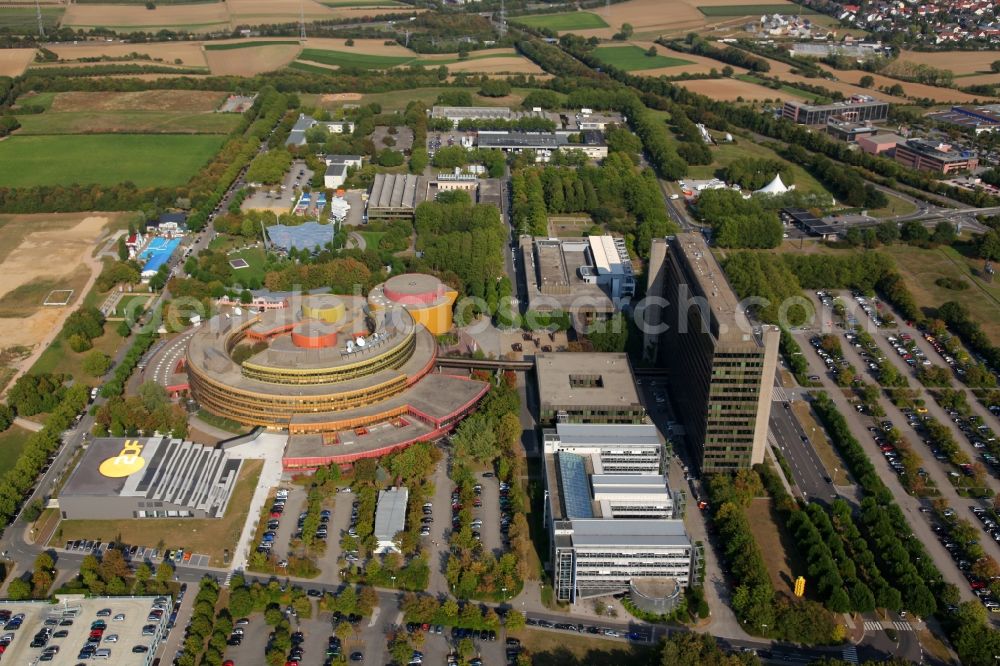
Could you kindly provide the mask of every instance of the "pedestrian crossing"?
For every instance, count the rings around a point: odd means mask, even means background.
[[[779,402],[788,402],[788,398],[784,388],[779,386],[774,386],[772,394],[772,401]]]
[[[865,620],[864,625],[865,631],[880,631],[886,628],[891,628],[897,631],[914,631],[913,627],[910,623],[903,621],[894,621],[883,624],[882,622],[873,620]]]
[[[856,646],[848,646],[842,649],[842,657],[843,661],[853,664],[859,664],[859,659]]]

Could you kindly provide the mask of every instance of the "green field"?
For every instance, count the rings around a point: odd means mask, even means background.
[[[816,11],[802,6],[789,3],[779,4],[737,5],[701,6],[696,7],[704,16],[715,17],[759,16],[765,14],[816,14]]]
[[[43,92],[39,93],[30,93],[19,96],[17,100],[17,105],[14,108],[15,113],[20,105],[31,106],[42,108],[48,110],[51,106],[57,93],[53,92]]]
[[[677,66],[694,63],[684,59],[659,55],[651,56],[646,55],[646,51],[639,47],[631,45],[611,46],[598,47],[595,51],[596,57],[607,64],[625,71],[633,71]]]
[[[610,27],[599,15],[588,12],[579,11],[566,13],[511,17],[511,20],[533,27],[550,29],[556,31],[567,31]]]
[[[382,56],[347,52],[315,49],[304,49],[300,55],[300,59],[331,66],[346,67],[354,67],[366,69],[380,69],[393,67],[407,63],[416,58],[405,56]]]
[[[126,295],[121,298],[117,305],[113,316],[118,317],[124,317],[128,315],[134,318],[138,313],[144,310],[151,300],[151,296],[146,294],[140,294],[136,295]]]
[[[28,438],[32,433],[28,430],[12,424],[11,427],[0,433],[0,476],[7,473],[14,465],[17,461],[25,445]]]
[[[132,110],[119,112],[68,112],[54,113],[50,111],[39,114],[17,116],[21,126],[17,135],[101,134],[127,133],[132,134],[229,134],[241,121],[239,114],[229,114],[208,112],[190,113],[139,111]]]
[[[740,158],[767,159],[785,162],[791,165],[796,191],[808,193],[828,194],[821,184],[799,165],[787,162],[770,149],[743,139],[733,143],[722,143],[710,149],[715,161],[710,165],[704,165],[690,166],[688,172],[689,179],[708,179],[716,176],[719,169]]]
[[[250,266],[240,269],[234,269],[233,274],[236,280],[242,282],[253,280],[263,281],[265,273],[265,267],[266,259],[264,250],[259,248],[250,248],[237,252],[228,254],[228,260],[234,260],[240,258],[244,259]]]
[[[11,136],[0,143],[0,163],[6,166],[0,170],[0,187],[29,187],[39,185],[99,184],[108,185],[129,181],[140,187],[183,185],[212,158],[226,137],[220,135],[104,135],[45,136]]]
[[[37,20],[36,11],[33,6],[15,7],[0,7],[0,29],[28,29],[33,32],[37,31]],[[48,29],[53,29],[58,26],[59,21],[65,11],[63,7],[42,7],[41,10],[43,26]]]
[[[222,44],[207,44],[204,46],[205,50],[229,50],[277,45],[297,45],[300,43],[296,40],[276,40],[272,41],[262,40],[254,40],[250,41]]]

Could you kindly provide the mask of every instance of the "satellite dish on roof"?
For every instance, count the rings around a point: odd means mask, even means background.
[[[242,310],[240,307],[236,307],[234,310],[234,314],[237,316],[241,316],[242,314]]]
[[[364,337],[359,336],[355,341],[358,347],[364,347],[366,343],[366,341]]]

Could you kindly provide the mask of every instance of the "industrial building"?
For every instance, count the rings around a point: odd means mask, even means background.
[[[928,118],[937,122],[954,125],[964,129],[973,131],[977,135],[983,132],[990,132],[1000,127],[1000,105],[986,105],[978,107],[952,106],[950,110],[927,114]]]
[[[637,391],[631,365],[625,353],[540,352],[534,357],[540,403],[539,418],[542,424],[569,423],[640,424],[646,422],[646,413]]]
[[[567,312],[573,317],[577,326],[581,328],[597,320],[607,319],[621,308],[635,294],[635,280],[633,268],[623,239],[605,235],[574,238],[550,238],[521,236],[520,248],[527,280],[528,303],[529,309],[538,312]]]
[[[526,150],[533,150],[540,154],[540,161],[546,161],[546,157],[556,150],[580,150],[590,158],[597,160],[608,156],[608,148],[603,133],[598,130],[584,130],[579,133],[580,139],[578,143],[571,142],[569,132],[527,132],[479,131],[477,138],[478,148],[503,150],[507,152],[517,153]]]
[[[855,122],[862,122],[867,121],[874,122],[885,121],[888,117],[889,107],[888,103],[866,95],[856,95],[845,101],[819,105],[796,100],[789,100],[784,103],[782,117],[798,124],[811,125],[825,125],[832,116]]]
[[[675,412],[681,419],[695,452],[695,461],[703,472],[730,472],[763,462],[765,450],[780,335],[776,327],[752,324],[701,234],[682,233],[663,239],[654,239],[654,246],[664,242],[667,247],[654,250],[650,255],[659,260],[650,266],[649,280],[652,285],[656,274],[662,271],[661,293],[647,293],[664,299],[666,304],[661,312],[664,339],[660,344],[659,361],[669,369],[669,386]]]
[[[917,139],[909,139],[896,145],[894,155],[896,162],[908,167],[923,171],[936,172],[946,175],[960,172],[973,171],[978,165],[978,158],[975,151],[970,150],[958,149],[949,144]]]
[[[407,174],[376,174],[366,205],[366,213],[369,220],[379,220],[388,221],[400,219],[413,220],[417,205],[426,199],[427,189],[427,180],[422,176]]]
[[[583,599],[619,593],[641,594],[653,612],[668,613],[680,599],[679,590],[689,584],[694,550],[679,516],[678,498],[671,493],[665,477],[656,473],[638,474],[595,474],[595,465],[601,465],[602,452],[583,455],[564,449],[550,437],[545,444],[545,486],[544,521],[550,535],[552,576],[556,600],[573,604]],[[602,430],[592,432],[590,436],[598,440],[612,434],[607,426],[601,426]],[[650,590],[665,590],[661,594]]]
[[[513,115],[510,108],[506,107],[465,107],[443,106],[433,106],[430,114],[432,118],[446,118],[452,121],[456,128],[461,120],[511,120]]]
[[[60,492],[58,499],[60,515],[64,519],[202,518],[219,518],[224,515],[232,492],[239,476],[242,461],[223,447],[213,447],[167,437],[142,437],[138,438],[98,438],[93,440]]]
[[[397,534],[405,529],[405,522],[408,498],[408,487],[394,487],[379,492],[377,502],[373,533],[377,541],[374,553],[400,552],[395,540]]]

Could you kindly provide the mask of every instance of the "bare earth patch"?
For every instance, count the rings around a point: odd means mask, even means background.
[[[98,42],[82,42],[78,44],[69,43],[47,46],[62,60],[75,60],[105,56],[117,58],[126,57],[134,53],[146,55],[158,62],[173,64],[179,59],[182,65],[202,67],[206,66],[200,42],[159,42],[146,44],[138,43],[129,44]]]
[[[265,72],[273,71],[285,66],[294,60],[300,52],[302,47],[294,44],[281,44],[248,48],[204,51],[212,75],[234,75],[249,76]]]
[[[51,112],[112,111],[153,111],[198,113],[214,111],[219,107],[224,97],[224,93],[208,91],[159,90],[132,92],[65,92],[56,94],[51,107]]]
[[[533,62],[520,56],[502,56],[463,61],[446,65],[449,72],[471,72],[493,74],[507,73],[522,74],[544,74],[544,71]]]
[[[363,95],[359,93],[333,93],[331,94],[325,94],[321,95],[320,100],[323,103],[330,103],[344,101],[358,101],[363,99]]]
[[[36,50],[29,48],[22,49],[0,49],[0,76],[16,77],[24,73],[25,69],[33,60]]]
[[[784,536],[779,526],[781,518],[773,508],[770,498],[758,498],[751,501],[746,510],[746,514],[761,552],[765,554],[764,559],[773,585],[776,590],[791,593],[793,589],[794,579],[792,563],[788,559]]]

